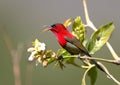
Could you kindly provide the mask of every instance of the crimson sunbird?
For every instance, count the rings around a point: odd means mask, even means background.
[[[84,56],[84,55],[88,57],[92,57],[91,56],[88,52],[87,50],[82,44],[72,33],[68,31],[66,27],[62,24],[60,23],[56,23],[58,24],[54,24],[50,26],[52,27],[46,30],[49,30],[53,32],[53,35],[54,33],[60,45],[72,55],[80,55]],[[99,69],[104,72],[105,72],[101,66],[99,65],[98,64],[95,60],[91,60],[97,67]]]

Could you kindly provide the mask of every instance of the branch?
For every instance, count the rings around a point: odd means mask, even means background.
[[[117,84],[120,85],[120,82],[111,75],[107,69],[102,63],[98,62],[97,62],[104,70],[106,73],[108,78],[112,80]]]
[[[101,58],[91,57],[79,57],[82,59],[86,59],[86,58],[90,60],[95,60],[104,62],[111,63],[118,65],[120,65],[120,61],[112,60],[105,59]]]
[[[94,30],[95,31],[97,31],[97,29],[90,19],[88,12],[88,10],[86,0],[83,0],[84,11],[85,13],[86,22],[87,26],[88,26]],[[108,41],[106,44],[110,52],[115,60],[120,60],[119,56],[118,56]]]
[[[95,60],[104,62],[111,63],[118,65],[120,65],[120,61],[118,60],[111,60],[100,58],[93,57],[89,57],[85,56],[87,57],[81,56],[80,59],[84,59]],[[78,55],[73,55],[69,56],[63,56],[63,58],[68,58],[73,57],[74,58],[78,58]]]

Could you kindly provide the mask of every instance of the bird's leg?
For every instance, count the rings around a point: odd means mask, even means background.
[[[81,56],[80,52],[78,55],[78,58],[82,57]]]
[[[79,59],[86,65],[84,66],[89,66],[90,65],[89,61],[89,57],[86,55],[84,55],[80,53],[78,55],[78,59]]]
[[[83,58],[84,54],[83,56],[80,52],[78,55],[78,59],[82,60],[86,58]]]
[[[80,59],[86,59],[84,60],[89,59],[89,57],[87,55],[80,53],[78,55],[79,60]],[[85,58],[83,58],[83,57],[84,57]]]

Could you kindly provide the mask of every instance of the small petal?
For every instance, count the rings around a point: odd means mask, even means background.
[[[48,65],[48,61],[46,60],[44,60],[43,63],[43,67],[46,67]]]
[[[28,59],[28,61],[33,61],[34,57],[33,59],[33,56],[30,56]]]
[[[35,50],[34,52],[32,52],[28,59],[28,61],[33,61],[34,60],[34,56],[36,52]]]
[[[42,63],[42,60],[40,56],[37,60],[37,62]]]
[[[43,58],[45,59],[47,57],[44,53]]]
[[[45,43],[41,43],[41,48],[40,46],[41,50],[45,50],[45,45],[46,47]]]
[[[31,52],[35,51],[35,48],[31,47],[32,48],[29,48],[28,47],[27,52]]]
[[[56,55],[53,51],[51,56],[53,59]]]
[[[36,42],[35,44],[35,48],[38,47],[40,47],[41,46],[41,42]]]
[[[32,43],[36,45],[39,41],[38,39],[34,39],[36,40]]]

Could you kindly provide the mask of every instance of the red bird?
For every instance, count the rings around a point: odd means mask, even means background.
[[[90,56],[87,50],[86,49],[78,39],[67,30],[63,24],[57,23],[59,24],[54,24],[50,26],[53,28],[50,29],[55,35],[60,45],[65,49],[71,54],[73,55],[81,53],[79,54],[83,55],[85,54],[86,56],[86,54]]]
[[[79,55],[83,55],[82,56],[86,55],[87,57],[91,57],[91,56],[88,52],[87,50],[82,44],[74,35],[69,32],[63,24],[59,23],[51,25],[51,28],[48,30],[51,30],[55,35],[60,45],[72,55],[77,55],[75,54]],[[105,72],[101,66],[97,64],[97,62],[93,60],[91,60],[98,68],[104,72]]]

